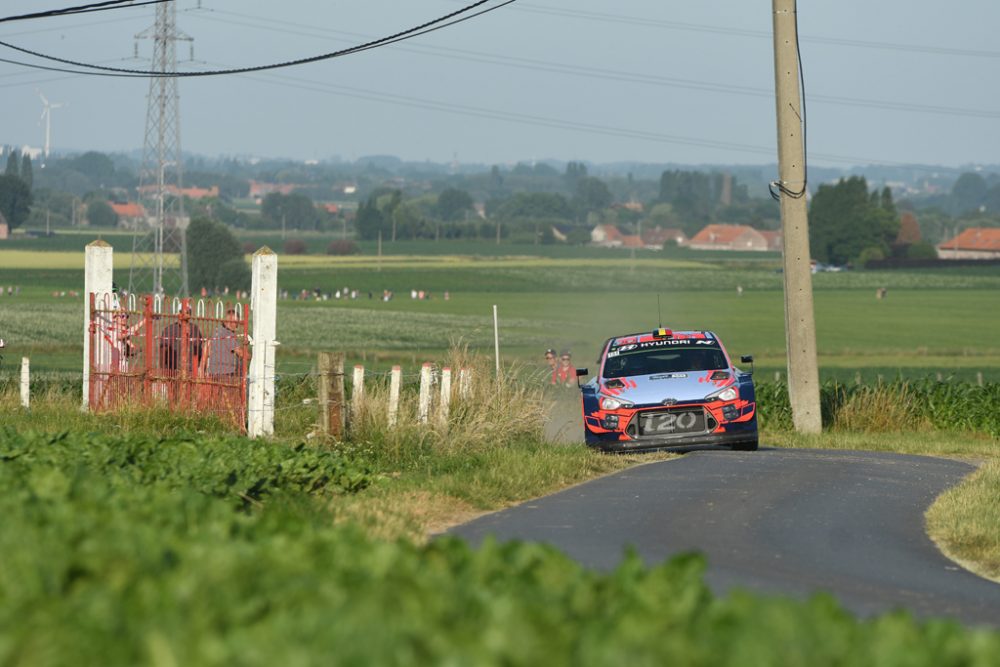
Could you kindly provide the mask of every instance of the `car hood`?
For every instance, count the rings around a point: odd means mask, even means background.
[[[664,373],[608,379],[601,379],[600,390],[603,394],[626,400],[638,405],[651,405],[662,404],[666,401],[685,402],[702,400],[708,395],[730,385],[735,383],[735,373],[731,370],[726,371],[691,371],[680,373]],[[721,374],[727,374],[724,379]]]

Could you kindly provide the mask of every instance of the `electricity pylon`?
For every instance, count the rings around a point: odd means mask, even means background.
[[[139,183],[139,199],[146,209],[145,224],[139,222],[133,240],[133,251],[129,279],[129,292],[150,291],[163,294],[186,296],[188,292],[186,246],[185,235],[189,220],[183,209],[179,99],[176,74],[177,70],[176,43],[180,41],[192,42],[192,38],[178,31],[176,24],[176,3],[169,2],[157,5],[155,26],[136,35],[136,39],[152,39],[154,47],[151,70],[162,74],[150,78],[144,144]],[[171,257],[175,252],[179,255],[176,262]]]

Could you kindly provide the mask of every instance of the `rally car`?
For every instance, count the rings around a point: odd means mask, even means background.
[[[660,328],[654,331],[611,338],[603,345],[596,376],[581,386],[585,437],[588,445],[611,451],[703,445],[725,445],[738,450],[757,450],[758,432],[754,386],[751,372],[744,372],[734,365],[718,337],[710,331],[676,331]],[[745,355],[740,363],[752,364],[753,358]],[[578,377],[588,375],[588,369],[577,369]]]

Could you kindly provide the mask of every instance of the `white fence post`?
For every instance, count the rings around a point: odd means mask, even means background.
[[[471,369],[465,368],[461,368],[459,374],[459,396],[462,400],[466,400],[470,398],[472,393],[471,378],[472,374]]]
[[[20,394],[21,404],[24,409],[30,409],[30,363],[28,357],[22,357],[20,380]]]
[[[447,423],[449,416],[451,392],[451,369],[445,366],[442,371],[440,393],[439,419],[443,423]]]
[[[418,421],[421,423],[427,423],[429,417],[431,393],[432,371],[432,364],[428,362],[423,364],[421,369],[418,408]]]
[[[493,304],[493,311],[494,334],[495,350],[495,363],[496,375],[499,380],[500,374],[500,349],[499,344],[498,321],[498,314],[497,305]]]
[[[352,397],[351,401],[352,405],[351,415],[353,420],[358,420],[360,417],[361,409],[364,396],[364,366],[355,364],[354,368],[352,381]]]
[[[397,423],[398,416],[399,400],[401,381],[401,367],[397,365],[392,367],[390,381],[390,387],[388,409],[388,424],[390,428],[395,427]]]
[[[90,304],[90,294],[95,293],[99,295],[111,294],[113,287],[113,247],[103,240],[97,240],[85,246],[85,270],[83,299],[84,303],[83,342],[83,371],[82,394],[82,410],[89,410],[90,360],[90,333],[89,328],[91,319]]]
[[[277,279],[278,257],[267,246],[257,249],[252,258],[251,313],[252,317],[252,354],[249,373],[248,421],[247,430],[250,437],[274,434],[274,382],[276,334]]]

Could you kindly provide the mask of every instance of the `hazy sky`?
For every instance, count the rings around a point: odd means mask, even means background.
[[[520,0],[506,8],[411,41],[331,61],[256,75],[181,80],[182,147],[196,153],[320,159],[390,153],[411,160],[508,163],[536,158],[689,163],[767,163],[776,160],[770,1],[706,0],[685,3],[656,0]],[[955,165],[1000,162],[1000,89],[995,71],[1000,64],[1000,2],[982,0],[930,3],[907,0],[803,0],[799,5],[812,163],[836,166],[874,161]],[[461,7],[456,0],[177,0],[178,26],[194,39],[194,63],[182,63],[181,69],[245,66],[285,60],[335,50],[409,27]],[[38,90],[66,107],[52,111],[52,140],[55,150],[127,150],[142,147],[148,81],[43,73],[0,62],[0,143],[42,145]],[[152,6],[71,17],[0,24],[0,39],[62,57],[125,67],[149,66],[132,58],[134,35],[154,22]],[[82,3],[70,0],[4,1],[3,15]],[[21,60],[29,58],[0,47],[0,57]],[[139,41],[139,54],[148,58],[152,43]],[[189,58],[187,45],[180,44],[179,59]]]

